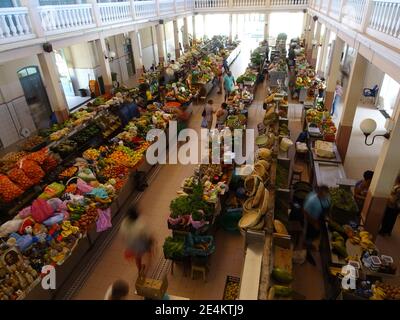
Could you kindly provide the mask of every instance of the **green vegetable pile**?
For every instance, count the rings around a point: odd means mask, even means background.
[[[100,133],[100,130],[98,126],[94,124],[92,125],[91,125],[82,130],[72,137],[71,139],[80,145],[85,143],[95,136]]]
[[[185,195],[178,197],[171,201],[170,206],[170,217],[175,219],[181,216],[188,215],[192,215],[193,220],[201,220],[198,211],[201,210],[205,213],[206,216],[213,214],[213,209],[212,205],[206,202],[203,198],[203,187],[200,183],[193,186],[193,191],[191,194]]]
[[[339,188],[331,188],[330,191],[331,198],[332,202],[332,206],[348,212],[357,212],[358,208],[356,203],[351,192],[342,188],[338,187]]]
[[[247,73],[244,74],[238,77],[236,81],[238,83],[243,83],[247,81],[251,82],[255,82],[257,78],[257,76],[255,74],[247,72]]]
[[[182,258],[184,255],[185,240],[184,237],[172,237],[170,236],[166,238],[163,246],[163,250],[165,258],[169,259],[173,259]]]

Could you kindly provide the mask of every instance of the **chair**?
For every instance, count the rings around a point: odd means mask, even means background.
[[[207,257],[192,257],[191,266],[191,279],[194,279],[194,275],[196,272],[201,273],[203,278],[204,282],[206,282],[206,278],[208,269],[207,262],[208,264],[208,260]]]
[[[377,95],[378,97],[379,87],[380,86],[376,85],[372,88],[364,88],[363,91],[363,98],[366,99],[370,99],[372,98],[373,103],[375,106],[376,100]]]

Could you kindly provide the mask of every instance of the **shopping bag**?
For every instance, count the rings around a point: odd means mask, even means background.
[[[101,232],[106,230],[112,227],[111,218],[111,210],[112,209],[108,208],[104,210],[98,209],[99,216],[96,222],[96,228],[97,232]]]
[[[31,206],[31,213],[32,217],[36,222],[40,223],[46,220],[52,216],[54,212],[53,208],[48,204],[46,200],[42,199],[38,199],[34,200]]]
[[[207,121],[205,117],[202,118],[201,127],[203,128],[207,128],[208,126],[207,125]]]

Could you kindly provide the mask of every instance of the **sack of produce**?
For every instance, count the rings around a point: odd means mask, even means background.
[[[318,139],[315,143],[315,151],[317,155],[318,156],[322,158],[335,158],[335,154],[333,150],[333,143],[325,141],[319,140]]]
[[[19,210],[18,217],[22,219],[23,219],[31,215],[31,206],[25,208],[20,211]]]
[[[45,173],[39,165],[34,161],[26,159],[22,159],[20,163],[20,167],[24,172],[29,179],[31,179],[34,184],[38,184],[43,178],[45,175]]]
[[[257,152],[257,159],[260,160],[260,159],[268,161],[271,157],[272,155],[272,151],[270,149],[266,148],[259,148]]]
[[[21,189],[26,190],[33,186],[34,184],[27,176],[22,169],[18,168],[12,168],[7,174],[11,181],[12,181],[18,185]]]
[[[59,162],[59,158],[58,160],[55,155],[50,153],[48,154],[47,154],[46,158],[42,164],[41,166],[42,168],[45,172],[49,172],[56,168]]]
[[[14,219],[9,221],[8,221],[1,225],[0,228],[0,238],[1,238],[5,237],[14,232],[17,232],[24,221],[21,219]]]
[[[29,154],[24,158],[27,160],[31,160],[36,162],[41,165],[42,164],[43,164],[47,157],[48,151],[49,151],[48,148],[44,148],[40,150]]]
[[[79,171],[78,176],[80,178],[86,182],[88,182],[96,180],[96,178],[92,171],[88,168],[84,168]]]
[[[48,204],[46,200],[42,199],[38,199],[34,200],[31,206],[31,213],[32,217],[35,221],[40,223],[46,220],[52,216],[54,212],[53,208]]]
[[[83,194],[90,193],[94,188],[83,180],[79,178],[77,180],[76,186],[77,184],[77,189]]]
[[[240,228],[244,229],[246,228],[250,228],[255,226],[259,223],[261,216],[260,211],[257,209],[243,215],[238,224]]]
[[[23,194],[23,190],[11,181],[8,177],[4,175],[0,175],[0,198],[5,202],[9,202],[13,200]]]
[[[54,182],[49,185],[46,186],[42,194],[40,194],[38,198],[41,199],[48,200],[52,198],[56,198],[60,196],[64,190],[65,188],[66,187],[62,184],[55,182]]]
[[[245,179],[244,183],[244,187],[248,196],[254,196],[258,188],[258,186],[261,182],[261,178],[255,175],[250,175]]]
[[[285,152],[287,152],[289,148],[289,147],[293,145],[293,143],[289,138],[283,137],[285,138],[282,138],[280,145],[280,149]]]

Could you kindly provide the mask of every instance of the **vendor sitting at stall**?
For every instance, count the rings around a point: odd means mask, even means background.
[[[311,251],[313,247],[312,242],[319,238],[320,234],[321,224],[324,220],[324,218],[327,214],[331,204],[329,193],[329,188],[323,185],[318,187],[316,191],[309,194],[305,200],[303,208],[304,218],[304,225],[305,237],[307,253],[307,259],[311,264],[315,265],[315,261],[312,256]]]
[[[216,115],[217,119],[216,124],[216,128],[219,128],[220,126],[224,126],[226,120],[228,116],[227,103],[223,102],[221,105],[220,109],[217,111]]]
[[[373,177],[373,171],[368,170],[366,171],[365,171],[363,175],[363,179],[357,182],[354,189],[354,197],[357,203],[359,211],[360,210],[361,211],[364,205],[364,202],[366,198],[367,193]]]

